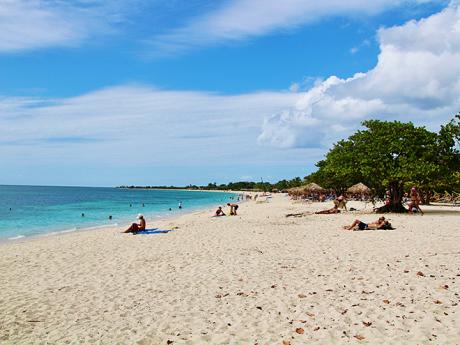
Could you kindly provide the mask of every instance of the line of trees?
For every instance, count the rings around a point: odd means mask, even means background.
[[[295,187],[301,186],[304,182],[300,177],[296,177],[296,178],[289,180],[284,179],[276,183],[262,182],[253,182],[247,181],[231,182],[227,184],[223,184],[211,183],[205,186],[189,185],[180,187],[178,186],[121,186],[117,188],[142,189],[178,189],[201,190],[232,190],[261,191],[271,191],[278,190],[280,191]]]

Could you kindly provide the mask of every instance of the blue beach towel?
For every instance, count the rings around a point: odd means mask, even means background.
[[[148,235],[149,234],[162,234],[171,232],[173,230],[162,230],[157,228],[153,228],[151,229],[147,229],[140,231],[139,231],[135,234],[144,234]]]

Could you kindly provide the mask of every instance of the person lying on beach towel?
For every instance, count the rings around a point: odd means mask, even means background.
[[[132,224],[128,229],[123,232],[125,233],[136,233],[140,231],[142,231],[146,229],[146,222],[144,217],[142,214],[138,214],[137,219],[139,219],[139,223],[132,223]]]
[[[377,221],[369,223],[365,223],[357,219],[350,225],[349,226],[345,226],[342,228],[346,230],[357,231],[367,230],[388,229],[393,229],[390,223],[382,216]]]
[[[334,207],[330,209],[319,211],[315,212],[315,214],[336,214],[342,212],[338,209],[338,205],[334,205]]]
[[[220,205],[216,211],[214,216],[217,217],[222,216],[226,216],[226,215],[223,211],[221,206]]]
[[[155,234],[164,234],[174,231],[172,230],[164,230],[156,228],[151,228],[153,229],[149,229],[141,230],[137,232],[133,233],[133,235],[137,235],[142,234],[146,235]]]

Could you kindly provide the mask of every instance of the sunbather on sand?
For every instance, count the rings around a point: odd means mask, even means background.
[[[223,211],[221,206],[220,205],[216,211],[214,216],[218,217],[219,216],[224,216],[226,215]]]
[[[319,211],[315,212],[315,214],[335,214],[340,213],[340,210],[338,209],[338,205],[334,205],[334,207],[330,209]]]
[[[125,233],[132,233],[134,234],[140,231],[145,230],[146,226],[146,222],[144,217],[142,214],[138,214],[137,219],[139,219],[139,223],[132,223],[132,224],[128,229],[123,232]]]
[[[350,225],[348,226],[344,226],[343,229],[348,230],[355,231],[370,230],[374,230],[387,228],[391,228],[391,224],[387,221],[386,222],[385,217],[381,216],[377,221],[369,223],[365,223],[357,219]]]

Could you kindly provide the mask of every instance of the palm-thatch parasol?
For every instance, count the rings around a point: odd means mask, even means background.
[[[299,187],[295,187],[287,190],[288,194],[295,200],[297,200],[303,193],[303,189]]]
[[[303,191],[309,193],[319,192],[323,192],[326,190],[317,184],[315,183],[310,183],[302,187]]]
[[[295,188],[289,188],[288,190],[287,188],[287,193],[290,195],[295,194],[296,190],[295,192]]]
[[[372,192],[371,189],[362,183],[358,183],[348,188],[347,192],[351,194],[369,194]]]

